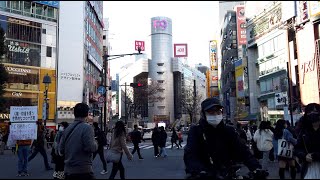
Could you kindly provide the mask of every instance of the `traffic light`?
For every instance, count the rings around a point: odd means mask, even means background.
[[[130,83],[130,86],[134,88],[143,87],[143,84],[141,83]]]

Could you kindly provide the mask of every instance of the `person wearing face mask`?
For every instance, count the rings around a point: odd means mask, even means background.
[[[294,154],[298,157],[300,162],[302,163],[301,172],[301,179],[320,179],[320,105],[316,103],[311,103],[306,106],[304,115],[301,119],[301,128],[298,137],[297,144],[295,148]]]
[[[58,146],[59,144],[64,131],[69,125],[67,122],[61,122],[59,127],[58,130],[57,135],[56,135],[54,140],[51,154],[52,158],[52,161],[55,165],[55,170],[53,174],[54,179],[64,179],[64,156],[60,156],[58,152]]]
[[[226,125],[223,121],[223,107],[217,98],[208,98],[201,103],[201,117],[198,125],[195,125],[191,127],[188,134],[187,143],[184,149],[184,161],[185,165],[186,179],[194,179],[206,177],[218,178],[225,177],[234,162],[243,162],[254,174],[258,174],[258,169],[261,169],[261,166],[251,153],[248,147],[242,141],[234,128]]]

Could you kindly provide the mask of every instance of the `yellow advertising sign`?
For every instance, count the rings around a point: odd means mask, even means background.
[[[209,46],[210,51],[209,54],[210,64],[211,70],[217,70],[218,68],[217,52],[217,41],[215,40],[211,40]]]
[[[313,17],[319,15],[320,15],[320,2],[318,1],[308,1],[309,5],[308,7],[309,9],[309,13],[311,17]]]

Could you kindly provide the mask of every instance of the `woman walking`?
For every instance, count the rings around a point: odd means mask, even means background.
[[[278,149],[278,140],[283,139],[284,139],[293,146],[297,144],[297,140],[293,137],[293,135],[287,128],[288,126],[285,120],[281,119],[277,121],[275,129],[274,139],[275,141],[274,145],[275,155],[277,155]],[[274,156],[278,158],[279,164],[279,173],[280,179],[284,179],[285,177],[285,169],[287,164],[289,164],[290,168],[291,179],[295,179],[296,178],[296,174],[295,161],[293,157],[288,158],[290,157]]]
[[[177,131],[179,145],[182,149],[182,147],[181,143],[183,142],[183,136],[180,128],[179,130],[178,128],[178,133]]]
[[[306,106],[304,115],[301,120],[302,125],[300,133],[298,137],[297,145],[295,147],[295,152],[300,161],[302,161],[301,179],[320,179],[320,122],[320,105],[315,103],[311,103]]]
[[[125,124],[121,121],[117,121],[115,125],[114,132],[112,136],[111,141],[110,149],[116,151],[121,154],[119,162],[117,163],[114,162],[113,165],[111,173],[109,179],[114,179],[119,169],[120,173],[120,177],[121,179],[125,179],[125,170],[122,161],[123,151],[125,152],[128,159],[131,160],[132,160],[133,156],[128,149],[126,143],[126,135]]]
[[[160,132],[159,134],[160,138],[160,144],[159,142],[160,149],[160,153],[159,157],[163,156],[165,158],[167,157],[166,148],[167,133],[166,133],[164,128],[162,125],[160,128],[159,126]]]
[[[69,125],[67,122],[61,122],[59,128],[58,127],[58,132],[56,136],[55,137],[52,148],[51,157],[52,155],[52,160],[55,165],[55,169],[53,175],[54,179],[65,179],[64,172],[64,155],[62,156],[59,155],[58,150],[59,147],[58,146],[59,144],[64,131]]]
[[[177,144],[178,136],[175,130],[175,128],[172,128],[171,144],[171,146],[172,144],[171,149],[173,149],[173,145],[174,143],[177,147],[177,149],[179,149],[179,145]]]
[[[253,138],[255,143],[257,143],[257,147],[260,152],[261,150],[263,154],[262,163],[261,161],[262,169],[266,170],[268,169],[267,165],[269,157],[269,152],[272,148],[273,146],[272,142],[273,138],[273,134],[272,131],[271,131],[267,121],[262,121],[260,124],[259,128],[255,133]]]

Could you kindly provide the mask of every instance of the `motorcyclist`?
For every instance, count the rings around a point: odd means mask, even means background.
[[[195,125],[191,127],[188,134],[187,143],[184,150],[184,161],[185,165],[186,179],[190,179],[198,177],[204,178],[203,176],[222,179],[228,173],[228,169],[236,162],[243,162],[249,169],[252,173],[260,172],[261,166],[251,153],[248,148],[241,140],[235,129],[232,127],[224,124],[222,114],[223,107],[217,98],[208,98],[201,103],[201,118],[198,125]]]

